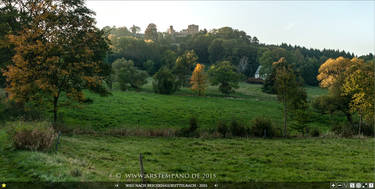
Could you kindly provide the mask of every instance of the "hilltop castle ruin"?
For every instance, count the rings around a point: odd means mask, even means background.
[[[178,32],[177,32],[174,30],[172,24],[170,27],[167,32],[169,34],[175,37],[186,37],[187,35],[191,35],[195,34],[199,32],[199,26],[197,25],[191,24],[190,26],[189,24],[187,29],[183,29],[182,31]]]

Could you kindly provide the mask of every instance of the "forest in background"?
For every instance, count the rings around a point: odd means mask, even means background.
[[[175,37],[167,32],[158,32],[156,25],[151,23],[146,29],[144,34],[139,34],[140,28],[134,25],[128,29],[127,27],[111,27],[107,26],[102,29],[108,34],[111,44],[111,51],[108,55],[107,60],[109,64],[120,58],[132,60],[138,68],[145,70],[151,75],[157,72],[161,67],[172,65],[178,56],[182,55],[185,51],[194,50],[198,58],[197,62],[203,64],[207,67],[220,61],[230,61],[244,75],[248,78],[254,77],[256,71],[259,65],[262,65],[259,74],[265,76],[271,73],[272,63],[278,61],[281,57],[285,57],[288,62],[292,63],[295,70],[303,79],[305,85],[318,86],[319,82],[317,78],[319,68],[327,59],[340,57],[349,58],[358,57],[354,53],[330,49],[326,49],[320,50],[298,46],[294,46],[284,43],[280,45],[269,45],[260,42],[256,36],[251,36],[243,31],[229,27],[224,27],[208,31],[205,29],[201,30],[197,33],[183,37]],[[373,53],[359,57],[365,61],[373,59]]]

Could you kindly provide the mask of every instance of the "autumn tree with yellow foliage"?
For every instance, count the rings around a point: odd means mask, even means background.
[[[192,86],[191,89],[194,91],[200,96],[204,95],[205,91],[207,87],[207,76],[204,70],[204,65],[200,64],[197,64],[192,74],[191,80],[190,82]]]
[[[374,62],[365,62],[360,59],[354,59],[355,64],[351,65],[347,72],[347,76],[344,81],[343,86],[343,94],[351,96],[350,108],[353,113],[357,112],[360,116],[358,132],[360,135],[363,119],[370,123],[375,120],[374,115],[375,90],[374,86],[375,84],[374,75]]]
[[[317,78],[320,82],[320,87],[329,89],[329,94],[324,98],[333,100],[329,103],[334,106],[332,111],[340,111],[344,113],[348,121],[348,122],[352,124],[352,113],[349,105],[351,100],[351,96],[343,93],[343,89],[342,86],[345,80],[347,72],[350,66],[354,63],[354,59],[350,59],[341,57],[334,59],[331,58],[327,60],[320,66],[319,71]]]
[[[9,94],[10,99],[20,102],[36,101],[42,104],[52,104],[53,108],[53,121],[57,122],[57,115],[60,97],[65,94],[69,99],[80,101],[84,99],[83,90],[88,89],[92,91],[103,95],[108,93],[102,84],[102,80],[109,75],[107,66],[103,61],[108,49],[108,46],[103,32],[95,27],[95,22],[92,11],[85,7],[83,0],[47,0],[43,1],[35,0],[27,1],[14,1],[13,7],[28,11],[27,14],[32,15],[29,26],[23,28],[19,33],[8,36],[9,40],[15,47],[15,54],[12,59],[13,63],[7,66],[7,68],[2,70],[3,74],[6,78],[7,84],[6,90]]]
[[[320,86],[324,88],[328,88],[331,101],[330,103],[334,105],[336,110],[339,110],[345,113],[349,122],[352,123],[352,114],[356,113],[360,116],[358,131],[360,135],[362,123],[362,116],[369,122],[374,119],[374,80],[374,73],[373,62],[365,62],[364,60],[357,58],[348,59],[348,58],[339,57],[335,59],[329,59],[320,67],[317,79],[320,80]]]

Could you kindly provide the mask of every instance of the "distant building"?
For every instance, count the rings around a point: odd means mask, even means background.
[[[260,70],[262,66],[260,65],[259,65],[255,73],[254,77],[258,79],[258,78],[263,79],[265,79],[265,76],[261,75],[260,74]]]
[[[183,29],[182,31],[178,32],[176,32],[173,28],[173,26],[169,26],[171,27],[168,29],[168,34],[173,35],[175,37],[185,37],[189,35],[193,35],[194,34],[199,33],[199,26],[197,25],[191,24],[190,26],[189,24],[187,29]]]
[[[173,35],[175,33],[175,29],[174,31],[172,24],[170,27],[171,28],[169,28],[167,33],[171,35]]]
[[[193,25],[188,25],[188,30],[187,28],[188,33],[193,34],[195,34],[199,32],[199,26],[197,25],[191,24]]]

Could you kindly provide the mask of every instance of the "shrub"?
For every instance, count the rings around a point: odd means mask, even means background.
[[[168,68],[164,67],[163,66],[153,77],[154,79],[153,84],[153,88],[155,92],[155,93],[166,94],[170,94],[174,93],[177,89],[177,82],[175,77],[171,71]]]
[[[264,84],[264,80],[260,78],[255,78],[251,77],[247,79],[246,82],[250,84]]]
[[[0,124],[4,122],[5,118],[5,106],[1,97],[0,95]]]
[[[332,133],[333,132],[337,135],[344,137],[353,137],[351,136],[355,135],[355,131],[353,127],[349,124],[345,123],[337,123],[339,124],[335,124],[331,129]]]
[[[320,135],[321,134],[319,129],[317,128],[313,128],[310,133],[312,137],[319,137]]]
[[[252,135],[258,137],[273,137],[275,133],[271,120],[264,117],[256,117],[252,122],[252,127],[251,132],[252,130]]]
[[[56,134],[53,128],[49,124],[43,123],[32,123],[20,122],[17,124],[11,125],[8,131],[8,134],[10,137],[14,147],[17,149],[26,150],[36,150],[40,151],[49,149],[53,144],[56,137]]]
[[[237,136],[242,137],[247,136],[247,131],[246,127],[242,124],[241,124],[235,120],[233,120],[230,125],[229,129],[232,135],[233,136]]]
[[[198,127],[198,123],[196,118],[194,117],[193,116],[190,120],[189,127],[187,128],[183,128],[176,132],[177,137],[178,136],[185,137],[199,137],[199,133],[197,131]]]
[[[337,99],[335,99],[335,97],[330,96],[326,95],[324,96],[320,96],[316,98],[312,101],[312,106],[315,111],[320,113],[323,114],[328,113],[332,114],[334,111],[338,109],[337,103]]]
[[[217,126],[217,132],[221,134],[223,138],[224,137],[225,138],[228,131],[228,128],[225,123],[220,121]]]
[[[80,170],[81,169],[75,168],[71,170],[71,175],[74,177],[80,177],[82,174]]]
[[[80,102],[87,104],[92,104],[93,103],[93,99],[89,98],[85,98]]]
[[[369,124],[363,124],[361,129],[361,133],[366,136],[375,136],[374,129],[373,125]]]
[[[45,106],[37,102],[27,102],[29,103],[16,102],[12,100],[6,100],[8,101],[3,101],[3,113],[4,111],[3,118],[6,120],[15,121],[13,120],[32,121],[38,121],[45,120],[45,113],[44,115]]]
[[[197,130],[198,126],[197,119],[194,117],[193,116],[190,120],[189,129],[190,132],[193,132]]]

